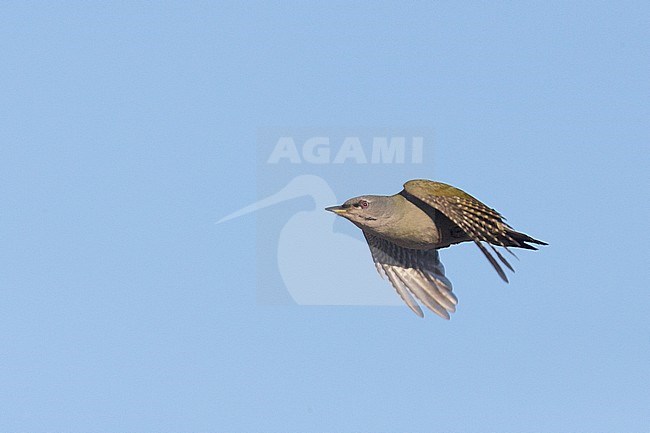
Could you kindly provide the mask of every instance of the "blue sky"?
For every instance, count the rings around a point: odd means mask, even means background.
[[[650,87],[650,7],[643,2],[381,3],[209,3],[41,3],[9,2],[0,6],[0,91],[0,352],[0,431],[11,432],[641,432],[650,426],[650,331],[649,256],[647,248]],[[217,226],[217,219],[257,200],[258,129],[276,127],[428,127],[435,132],[434,153],[425,165],[365,171],[335,190],[339,200],[364,193],[394,193],[411,177],[428,177],[458,185],[502,212],[513,226],[551,243],[536,253],[522,252],[509,285],[503,284],[473,245],[460,245],[441,254],[460,301],[459,310],[448,323],[430,314],[422,321],[404,307],[263,305],[256,301],[256,267],[276,259],[258,255],[258,237],[278,235],[256,232],[256,220],[275,215],[271,209]],[[341,222],[337,228],[361,237]],[[286,202],[297,209],[308,202]]]

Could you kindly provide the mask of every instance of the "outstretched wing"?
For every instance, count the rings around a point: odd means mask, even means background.
[[[545,245],[545,243],[513,230],[499,213],[463,191],[447,184],[425,180],[412,180],[404,184],[404,191],[409,195],[440,211],[467,234],[487,258],[503,280],[508,282],[507,276],[498,262],[482,242],[486,244],[504,265],[514,272],[512,267],[505,258],[494,246],[501,246],[514,256],[507,248],[511,246],[532,249],[537,249],[525,242],[530,242]]]
[[[439,259],[438,250],[419,250],[404,248],[393,243],[364,231],[376,268],[382,276],[387,277],[402,299],[418,316],[423,317],[423,312],[414,297],[436,314],[445,319],[450,319],[449,313],[456,310],[457,298],[452,292],[452,285],[445,276],[443,266]]]

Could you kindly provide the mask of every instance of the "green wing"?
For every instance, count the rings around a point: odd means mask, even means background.
[[[495,210],[487,206],[472,196],[459,189],[447,184],[425,180],[412,180],[404,184],[405,192],[441,212],[468,235],[490,262],[502,279],[508,283],[507,276],[498,262],[483,243],[487,244],[503,264],[514,272],[512,267],[494,245],[504,247],[509,253],[508,247],[512,246],[532,249],[536,248],[524,243],[520,235],[526,236],[531,242],[542,243],[513,230],[509,225],[504,222],[504,218]]]

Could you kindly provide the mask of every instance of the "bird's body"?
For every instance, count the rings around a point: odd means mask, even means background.
[[[402,298],[416,314],[423,316],[422,311],[411,295],[413,295],[430,309],[443,318],[449,318],[449,312],[454,312],[457,301],[451,290],[451,284],[444,275],[444,268],[439,260],[438,249],[462,242],[473,241],[481,250],[504,281],[509,281],[499,263],[485,246],[485,243],[501,262],[512,271],[513,269],[496,247],[537,249],[528,243],[546,245],[546,243],[514,230],[507,224],[499,213],[463,191],[447,184],[425,180],[410,180],[401,192],[391,196],[361,196],[346,201],[343,205],[326,208],[348,219],[363,231],[369,246],[378,271],[389,279]]]
[[[437,210],[429,206],[419,206],[414,200],[401,192],[392,196],[366,196],[375,197],[386,201],[386,205],[394,211],[386,214],[384,218],[379,219],[377,225],[366,221],[359,223],[352,221],[361,229],[390,241],[402,247],[414,249],[426,250],[442,248],[471,239],[463,232],[458,230],[456,225]]]

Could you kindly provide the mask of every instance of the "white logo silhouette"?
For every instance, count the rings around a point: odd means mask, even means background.
[[[278,270],[289,293],[296,303],[302,305],[401,305],[400,299],[387,284],[380,279],[374,267],[366,242],[342,233],[334,233],[333,227],[336,216],[323,208],[339,203],[335,195],[328,183],[317,175],[300,175],[291,180],[284,188],[272,195],[222,218],[218,224],[294,198],[309,196],[313,199],[314,205],[312,209],[297,212],[288,219],[280,231],[277,258]]]

